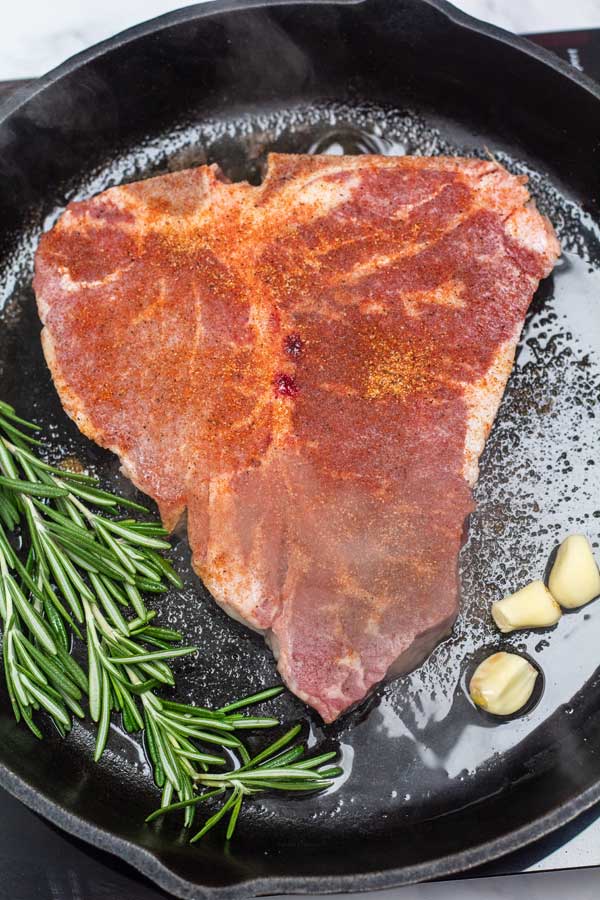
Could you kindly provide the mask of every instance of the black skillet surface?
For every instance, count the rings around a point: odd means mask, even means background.
[[[272,705],[286,721],[303,717],[310,740],[326,746],[340,742],[347,778],[327,796],[301,800],[266,799],[247,805],[235,841],[226,849],[218,833],[192,850],[173,821],[156,830],[139,824],[156,802],[143,752],[114,726],[108,753],[100,766],[91,763],[89,730],[79,726],[65,743],[52,735],[41,745],[12,722],[4,693],[0,699],[0,780],[9,790],[65,829],[121,856],[176,895],[245,897],[260,893],[369,889],[448,874],[497,857],[557,827],[600,798],[600,705],[596,670],[600,615],[597,606],[566,616],[552,633],[520,635],[505,642],[526,651],[544,671],[544,687],[524,717],[498,725],[475,711],[465,697],[465,677],[480,655],[499,643],[486,615],[491,600],[542,572],[553,545],[568,530],[586,530],[597,544],[600,510],[597,412],[600,395],[600,247],[597,224],[600,177],[600,93],[591,82],[528,43],[472,21],[444,3],[425,0],[368,0],[352,2],[210,4],[173,13],[86,52],[4,107],[0,123],[0,265],[1,279],[0,380],[2,396],[46,427],[55,457],[74,452],[111,484],[128,491],[113,458],[83,439],[62,413],[41,356],[30,282],[32,253],[38,236],[69,199],[91,194],[111,184],[214,159],[234,178],[261,179],[266,148],[326,152],[480,152],[486,144],[513,170],[531,172],[533,192],[558,229],[566,254],[554,277],[541,287],[530,311],[516,367],[483,461],[475,513],[461,562],[464,607],[454,634],[418,671],[385,687],[356,711],[327,729],[293,697]],[[189,571],[184,541],[174,551],[187,588],[160,601],[161,621],[178,625],[203,650],[199,664],[179,664],[179,693],[200,703],[217,702],[275,681],[273,661],[261,642],[219,611]]]

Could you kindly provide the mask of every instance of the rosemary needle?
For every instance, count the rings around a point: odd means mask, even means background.
[[[160,808],[146,818],[148,823],[170,811],[184,810],[184,826],[192,826],[198,805],[222,796],[223,802],[190,840],[197,841],[227,818],[226,840],[232,838],[244,799],[260,791],[318,791],[330,786],[342,770],[330,763],[337,754],[331,751],[308,758],[303,743],[295,743],[301,726],[292,727],[252,757],[236,732],[262,731],[279,725],[278,718],[246,714],[247,708],[277,697],[284,688],[273,687],[212,710],[158,697],[157,688],[175,683],[169,662],[197,651],[194,647],[177,646],[183,637],[174,630],[151,624],[157,614],[144,603],[143,593],[161,594],[172,584],[181,589],[183,583],[163,553],[170,549],[165,529],[155,521],[113,517],[122,508],[145,514],[143,505],[101,489],[93,476],[51,465],[38,455],[37,426],[18,416],[12,406],[0,400],[0,620],[2,624],[2,654],[7,691],[16,721],[23,721],[38,739],[44,735],[35,718],[42,709],[63,736],[85,712],[81,702],[86,694],[89,714],[97,726],[94,760],[100,760],[109,741],[111,716],[118,712],[128,733],[141,732],[156,784],[162,792]],[[70,653],[74,637],[87,652],[85,665],[80,665]]]

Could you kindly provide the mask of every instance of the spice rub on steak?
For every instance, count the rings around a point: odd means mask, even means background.
[[[524,181],[489,161],[456,158],[271,156],[263,185],[229,184],[216,166],[206,166],[108,190],[86,202],[73,202],[38,247],[35,280],[45,354],[64,407],[85,435],[118,454],[129,477],[158,503],[165,524],[172,529],[185,511],[194,567],[218,603],[231,615],[265,634],[278,657],[279,671],[290,689],[331,722],[388,674],[412,669],[450,632],[458,607],[457,562],[481,452],[508,378],[525,313],[540,279],[549,274],[560,251],[551,227],[531,203]]]

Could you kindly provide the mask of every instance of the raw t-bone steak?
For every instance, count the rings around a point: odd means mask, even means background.
[[[65,409],[87,436],[118,454],[130,479],[158,502],[164,523],[173,528],[185,510],[195,569],[218,603],[231,615],[266,634],[288,687],[330,722],[387,675],[415,667],[451,629],[458,606],[457,561],[481,453],[509,375],[524,316],[540,279],[550,273],[560,250],[551,227],[533,207],[524,182],[490,161],[454,158],[319,157],[271,155],[264,184],[228,183],[217,166],[206,166],[108,190],[88,201],[72,203],[39,245],[35,281],[46,357]]]

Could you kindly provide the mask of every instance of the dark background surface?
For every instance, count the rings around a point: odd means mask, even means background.
[[[140,876],[125,864],[75,839],[66,836],[31,812],[4,792],[0,790],[0,900],[130,900],[158,900],[167,896]],[[567,826],[545,839],[496,863],[474,870],[470,874],[479,876],[600,865],[600,807],[595,807]],[[555,51],[574,65],[600,80],[600,31],[583,31],[557,34],[535,35],[534,40]],[[0,82],[0,96],[13,90],[23,82]]]

